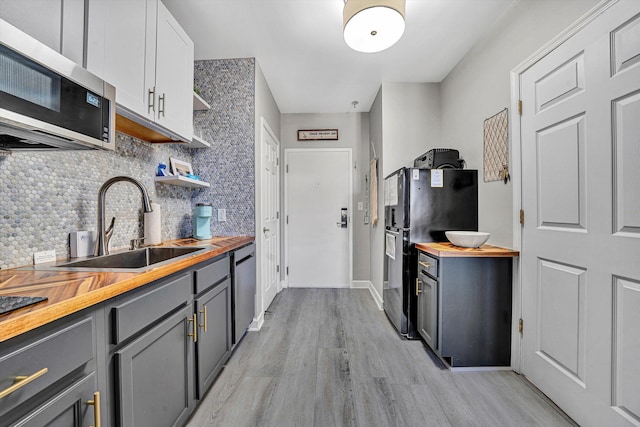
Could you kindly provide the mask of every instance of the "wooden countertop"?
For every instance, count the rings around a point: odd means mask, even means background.
[[[449,242],[435,242],[431,243],[416,243],[416,248],[424,252],[440,257],[519,257],[519,252],[514,250],[486,244],[481,246],[478,248],[466,248],[456,246]]]
[[[124,272],[87,272],[65,271],[25,270],[16,269],[0,270],[0,296],[46,296],[49,300],[6,313],[0,315],[0,342],[4,341],[91,306],[97,304],[171,274],[248,244],[254,240],[253,236],[235,236],[233,237],[217,237],[209,240],[181,239],[164,242],[162,246],[210,246],[210,249],[140,273]]]

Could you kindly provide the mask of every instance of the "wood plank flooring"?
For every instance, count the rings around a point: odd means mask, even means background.
[[[276,298],[266,314],[264,327],[258,332],[248,332],[188,423],[188,427],[223,426],[309,426],[324,427],[353,426],[572,426],[576,425],[521,377],[510,371],[492,372],[449,372],[422,342],[401,339],[382,311],[378,310],[368,290],[344,289],[285,289]]]

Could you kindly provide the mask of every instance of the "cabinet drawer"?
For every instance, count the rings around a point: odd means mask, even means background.
[[[433,277],[438,278],[438,263],[439,263],[438,259],[430,256],[422,252],[419,252],[418,261],[418,272],[423,271]]]
[[[253,243],[246,246],[235,251],[234,259],[236,263],[244,259],[249,256],[254,255],[255,255],[255,247],[256,247],[255,243]]]
[[[230,275],[230,262],[229,258],[226,254],[223,258],[218,260],[208,265],[198,269],[195,272],[195,293],[197,294],[203,291],[222,280]]]
[[[43,333],[44,337],[37,339],[14,351],[7,354],[0,354],[0,392],[14,385],[14,379],[19,376],[26,377],[25,385],[0,399],[0,419],[8,412],[74,371],[82,367],[94,357],[94,317],[85,317],[68,325]],[[29,382],[29,377],[36,378]]]
[[[118,344],[132,336],[144,328],[186,302],[191,296],[191,276],[188,272],[182,275],[167,282],[157,284],[147,291],[139,293],[134,296],[127,296],[113,307],[113,344]]]

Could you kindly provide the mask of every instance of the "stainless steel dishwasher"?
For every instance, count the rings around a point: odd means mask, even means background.
[[[232,329],[233,333],[233,347],[237,344],[243,336],[254,318],[255,312],[256,274],[255,242],[235,251],[233,262],[233,278],[232,301],[233,325]]]

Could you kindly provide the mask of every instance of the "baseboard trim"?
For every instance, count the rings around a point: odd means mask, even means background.
[[[351,288],[355,288],[360,289],[362,288],[367,289],[372,285],[370,281],[366,280],[353,280],[351,284]]]
[[[362,280],[352,281],[351,288],[356,289],[368,289],[371,295],[379,309],[379,310],[383,310],[383,301],[381,297],[373,285],[372,281]]]
[[[250,331],[259,331],[263,325],[264,323],[264,312],[262,312],[257,319],[254,318],[248,329]]]

